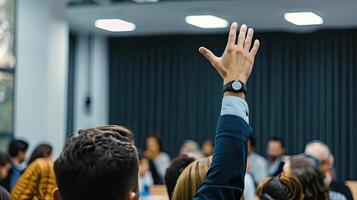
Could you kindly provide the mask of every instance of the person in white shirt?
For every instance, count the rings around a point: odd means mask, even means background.
[[[268,163],[266,159],[262,156],[256,153],[255,150],[255,141],[253,137],[254,136],[250,136],[248,142],[248,164],[249,162],[248,172],[252,177],[254,181],[255,185],[258,185],[264,178],[268,176]]]

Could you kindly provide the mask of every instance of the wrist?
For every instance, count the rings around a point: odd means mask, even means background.
[[[245,100],[246,95],[242,92],[234,93],[236,92],[230,92],[226,91],[228,92],[224,92],[224,96],[234,96],[239,97]]]

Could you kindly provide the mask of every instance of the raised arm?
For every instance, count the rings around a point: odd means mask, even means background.
[[[223,97],[221,115],[219,119],[218,124],[215,141],[215,146],[212,163],[211,167],[207,174],[206,179],[193,199],[197,200],[202,199],[213,200],[217,199],[221,200],[226,199],[232,200],[241,198],[244,188],[244,178],[246,170],[247,148],[248,137],[252,130],[249,125],[248,106],[245,100],[245,93],[240,90],[235,91],[229,91],[225,92]],[[199,50],[211,63],[220,75],[224,81],[224,85],[230,84],[233,81],[239,81],[245,85],[251,73],[253,67],[255,56],[259,47],[259,40],[255,41],[251,49],[251,44],[253,36],[253,29],[248,29],[246,25],[242,25],[239,34],[238,39],[236,44],[238,24],[233,22],[230,30],[228,42],[225,51],[221,57],[217,57],[208,49],[201,47]]]

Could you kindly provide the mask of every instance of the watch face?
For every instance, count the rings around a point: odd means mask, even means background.
[[[242,84],[238,81],[234,81],[232,84],[232,88],[237,91],[241,89],[242,88]]]

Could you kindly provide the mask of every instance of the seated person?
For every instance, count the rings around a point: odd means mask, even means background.
[[[193,198],[195,200],[211,200],[216,199],[225,200],[240,199],[244,189],[244,176],[246,171],[247,145],[248,137],[252,130],[248,123],[248,106],[245,100],[245,85],[251,73],[255,57],[259,47],[259,42],[255,41],[251,50],[251,43],[253,36],[253,29],[248,29],[246,25],[242,25],[236,44],[238,23],[232,23],[226,50],[220,58],[214,56],[212,52],[205,48],[200,48],[200,52],[210,61],[222,77],[226,86],[222,103],[221,115],[217,127],[214,152],[211,166],[204,181]],[[137,151],[134,145],[132,132],[125,127],[117,126],[106,126],[81,131],[76,135],[68,140],[60,156],[56,161],[54,166],[58,187],[53,193],[53,200],[129,200],[138,199],[138,158]]]
[[[12,200],[52,200],[52,193],[55,188],[57,188],[55,176],[53,168],[53,160],[49,158],[38,158],[29,165],[21,176],[13,189],[12,193]]]
[[[176,158],[173,160],[172,161],[170,165],[166,171],[165,178],[165,183],[167,190],[169,198],[172,199],[173,192],[178,179],[182,172],[188,165],[194,161],[195,161],[195,159],[184,155],[185,156],[180,156]]]
[[[199,145],[198,143],[192,140],[185,140],[180,149],[180,151],[179,155],[185,155],[191,157],[195,159],[200,159],[204,157],[200,150]]]
[[[2,182],[1,180],[1,185],[7,189],[7,191],[11,192],[16,183],[23,172],[25,170],[26,166],[24,162],[26,158],[26,155],[28,147],[28,143],[22,140],[19,140],[15,139],[11,141],[10,142],[8,148],[8,153],[10,157],[12,166],[10,171],[7,177]]]
[[[331,191],[330,192],[324,182],[324,176],[319,169],[319,161],[311,157],[306,156],[302,155],[293,156],[289,159],[284,167],[284,171],[293,173],[299,180],[302,185],[305,196],[303,200],[347,200],[342,194]]]
[[[316,161],[311,158],[301,155],[297,155],[299,156],[294,156],[290,157],[284,167],[284,171],[294,174],[297,177],[301,184],[304,192],[304,200],[329,200],[328,190],[323,181],[323,175],[315,165]]]
[[[150,171],[149,160],[142,156],[140,156],[139,159],[139,190],[141,195],[147,195],[150,193],[150,189],[153,185],[154,183],[152,175]]]
[[[158,135],[154,134],[150,134],[145,138],[144,149],[144,155],[149,161],[151,173],[152,173],[155,185],[156,184],[163,184],[163,183],[165,172],[170,163],[170,158],[168,154],[164,152],[163,151],[163,146],[161,140],[161,139]]]
[[[8,175],[8,174],[11,169],[11,164],[10,157],[5,154],[0,152],[0,181],[5,179]],[[0,200],[11,200],[11,197],[7,190],[1,186],[0,187]]]
[[[278,137],[273,137],[269,138],[267,146],[268,166],[268,170],[269,176],[276,176],[282,172],[283,170],[284,162],[283,158],[285,151],[285,147],[284,143],[282,139]]]
[[[266,159],[262,156],[255,152],[255,140],[253,136],[250,136],[248,142],[248,161],[250,166],[248,170],[249,174],[251,174],[254,180],[254,183],[257,185],[266,177],[268,176],[268,163]]]
[[[303,200],[304,196],[302,186],[298,179],[293,175],[289,173],[284,172],[279,175],[275,177],[266,179],[261,183],[259,185],[257,189],[257,195],[259,199],[260,200]]]
[[[213,141],[210,139],[206,139],[208,140],[205,140],[201,147],[201,151],[204,157],[207,157],[212,156],[214,147]]]
[[[325,176],[324,182],[326,184],[330,191],[330,196],[332,192],[332,199],[339,199],[338,195],[339,196],[342,194],[345,198],[349,200],[353,200],[352,192],[351,191],[346,185],[344,181],[340,181],[336,179],[333,172],[331,170],[333,167],[333,156],[328,146],[324,143],[321,141],[315,140],[308,143],[305,148],[305,154],[313,157],[319,161],[320,163],[320,170]]]
[[[197,191],[198,189],[205,179],[212,162],[212,157],[207,157],[202,159],[195,161],[185,168],[185,169],[180,176],[174,189],[173,195],[172,196],[172,200],[191,200]],[[244,200],[254,200],[255,194],[255,188],[254,183],[249,175],[245,175],[245,179]]]

